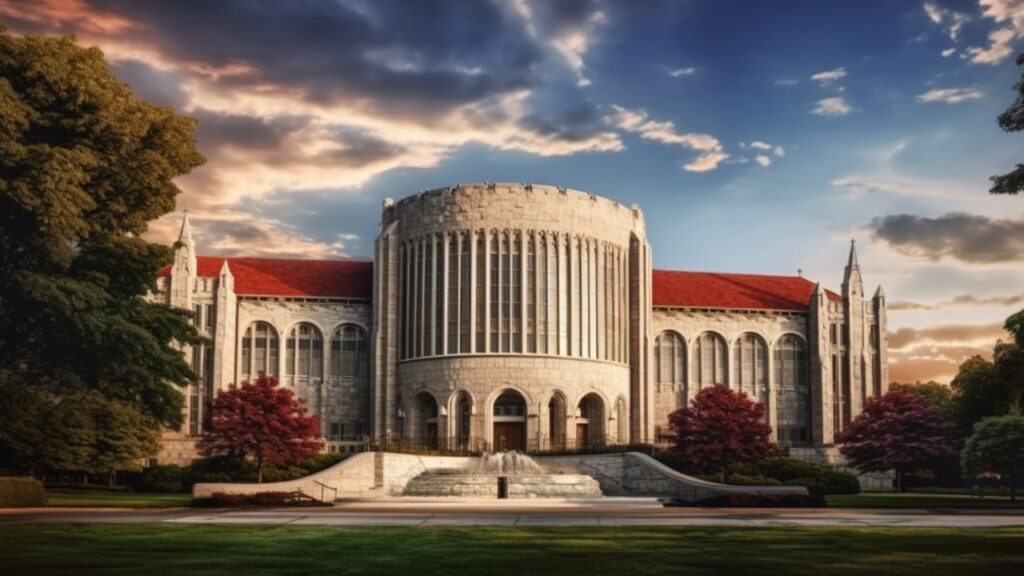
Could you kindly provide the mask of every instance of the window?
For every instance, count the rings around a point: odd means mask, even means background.
[[[746,393],[751,400],[767,404],[768,381],[767,352],[767,345],[760,337],[752,333],[745,333],[738,337],[734,345],[734,385],[737,390]]]
[[[444,342],[443,337],[444,324],[445,320],[444,315],[444,305],[445,301],[444,282],[445,277],[444,270],[444,266],[445,262],[443,254],[444,246],[443,239],[439,241],[436,237],[432,243],[435,247],[435,270],[434,279],[436,284],[435,289],[434,303],[435,307],[434,316],[434,354],[439,355],[443,353]]]
[[[697,364],[695,373],[699,389],[710,385],[727,383],[727,375],[726,344],[723,337],[715,333],[705,332],[696,340],[695,346],[694,357]]]
[[[676,332],[664,331],[657,336],[655,343],[655,359],[656,381],[659,385],[668,385],[673,387],[682,388],[686,383],[686,371],[685,344],[683,340]]]
[[[448,247],[448,302],[447,319],[448,329],[447,354],[458,354],[459,306],[459,256],[458,251],[459,245],[457,236],[453,235],[445,241]]]
[[[777,441],[786,444],[802,444],[810,442],[810,414],[811,408],[809,383],[804,342],[797,336],[790,334],[782,336],[775,345],[776,392],[777,418]]]
[[[511,263],[511,280],[510,315],[511,329],[510,334],[511,344],[510,348],[512,352],[522,352],[522,243],[523,239],[521,234],[515,232],[512,244]]]
[[[366,333],[359,327],[348,323],[336,329],[332,337],[331,348],[331,364],[330,376],[345,383],[363,382],[368,378],[369,366]]]
[[[459,310],[459,322],[460,326],[459,339],[459,353],[470,353],[470,333],[471,329],[470,320],[471,275],[471,253],[468,233],[463,233],[460,242],[461,246],[459,262],[459,297],[460,301]]]
[[[487,310],[486,301],[486,270],[485,266],[487,257],[485,237],[482,231],[477,235],[476,246],[476,264],[475,279],[476,285],[475,289],[476,293],[476,316],[475,320],[476,324],[475,330],[476,334],[475,351],[482,354],[486,349],[485,319]]]
[[[526,243],[526,277],[525,288],[526,296],[525,300],[526,308],[526,337],[527,345],[526,352],[535,354],[536,350],[536,257],[535,236],[530,233],[524,240]]]
[[[285,369],[286,383],[291,385],[308,383],[310,380],[317,381],[321,379],[323,371],[323,343],[320,331],[313,325],[309,323],[300,323],[291,329],[286,342],[286,361]]]
[[[241,373],[244,380],[257,377],[261,373],[273,376],[278,376],[279,343],[276,330],[267,322],[258,321],[248,327],[242,340],[242,360]]]
[[[489,258],[490,258],[489,272],[490,276],[490,295],[489,302],[490,310],[489,319],[490,341],[490,352],[499,352],[500,312],[500,301],[499,297],[500,291],[499,260],[498,239],[496,235],[492,235],[490,242]]]
[[[424,335],[424,342],[423,355],[428,356],[434,354],[434,331],[433,333],[434,324],[431,320],[430,314],[434,311],[435,302],[434,261],[434,243],[432,237],[426,241],[425,250],[425,263],[424,267],[425,275],[425,300],[422,309],[424,317],[423,327]]]

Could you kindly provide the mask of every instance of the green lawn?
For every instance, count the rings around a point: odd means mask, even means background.
[[[161,493],[143,493],[96,490],[61,489],[47,489],[48,505],[58,507],[94,507],[101,508],[112,507],[135,508],[147,508],[186,507],[191,506],[191,494]]]
[[[149,576],[207,574],[293,574],[297,575],[338,574],[496,575],[699,574],[873,574],[925,574],[1024,574],[1024,529],[810,528],[425,528],[355,528],[195,525],[96,525],[0,525],[0,564],[6,573],[42,575],[143,574]]]
[[[937,508],[956,509],[1015,509],[1024,510],[1024,498],[1019,498],[1016,503],[1010,502],[1008,497],[994,496],[987,496],[983,498],[952,494],[892,493],[863,493],[856,495],[837,495],[827,496],[828,506],[834,508],[878,508],[897,509],[916,508],[933,509]]]

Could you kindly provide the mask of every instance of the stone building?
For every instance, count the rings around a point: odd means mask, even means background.
[[[187,419],[181,430],[166,435],[161,462],[186,462],[195,456],[194,441],[215,392],[266,372],[292,388],[319,420],[330,451],[355,450],[374,438],[440,447],[540,450],[665,441],[668,414],[690,401],[701,388],[721,382],[763,403],[777,442],[804,458],[831,459],[834,435],[860,412],[866,398],[886,392],[886,305],[881,288],[866,300],[856,253],[852,245],[839,294],[801,277],[653,270],[642,210],[573,189],[525,184],[470,184],[426,191],[397,201],[385,200],[373,262],[197,257],[186,214],[173,264],[161,270],[155,299],[194,311],[196,325],[213,343],[186,350],[201,380],[187,391]]]

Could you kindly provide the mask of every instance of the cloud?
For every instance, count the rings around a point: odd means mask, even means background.
[[[668,145],[675,145],[700,152],[697,158],[690,162],[683,164],[683,169],[692,172],[706,172],[714,169],[730,156],[725,153],[720,141],[710,134],[700,133],[679,133],[673,122],[650,120],[646,111],[642,109],[632,110],[617,105],[613,106],[614,113],[605,120],[620,129],[639,134],[642,138]]]
[[[942,50],[941,55],[944,58],[950,57],[956,53],[956,49],[954,48],[950,48]]]
[[[676,68],[667,70],[668,75],[674,78],[676,78],[695,75],[698,69],[694,67],[684,67],[682,68]]]
[[[979,0],[984,17],[991,19],[1002,26],[988,33],[989,46],[984,48],[980,47],[971,47],[967,49],[963,57],[969,58],[972,63],[994,65],[1001,62],[1013,53],[1012,43],[1016,39],[1024,35],[1024,0]]]
[[[773,82],[774,85],[779,86],[793,86],[799,84],[799,79],[778,79]]]
[[[554,3],[525,0],[511,4],[470,0],[403,2],[398,0],[283,3],[256,3],[243,0],[156,2],[127,2],[119,0],[42,0],[30,3],[0,2],[0,16],[14,33],[76,34],[80,44],[100,46],[114,71],[141,97],[200,119],[197,142],[209,163],[179,180],[178,207],[191,209],[195,220],[208,222],[203,249],[281,250],[281,254],[322,257],[339,252],[334,232],[300,231],[256,209],[270,197],[289,207],[295,194],[322,193],[358,197],[369,180],[398,168],[431,168],[470,143],[548,157],[623,150],[622,139],[578,88],[565,89],[563,80],[586,81],[584,61],[607,18],[598,0],[576,0]],[[178,218],[170,214],[153,225],[149,237],[156,241],[173,240]],[[276,241],[246,248],[243,239],[252,239],[258,229],[272,230]]]
[[[785,149],[781,146],[775,146],[774,151],[773,149],[773,154],[778,157],[784,157],[786,153],[785,154]]]
[[[913,328],[902,328],[888,334],[890,377],[892,381],[909,382],[932,380],[948,382],[954,377],[960,364],[967,359],[975,355],[991,358],[992,349],[997,340],[1008,338],[1000,323],[985,324],[947,324]]]
[[[987,64],[994,65],[1000,63],[1013,52],[1012,42],[1017,35],[1016,31],[1010,28],[1002,28],[991,32],[989,35],[990,44],[988,48],[972,47],[967,48],[964,55],[969,58],[972,63],[979,64]]]
[[[819,85],[823,87],[828,85],[835,81],[839,80],[846,76],[847,74],[845,67],[840,67],[831,70],[819,72],[812,75],[810,79],[819,83]]]
[[[772,161],[770,157],[765,155],[757,155],[754,160],[762,167],[766,167],[770,165]]]
[[[950,39],[956,42],[963,25],[967,23],[971,18],[968,14],[957,12],[943,8],[931,2],[925,2],[923,7],[929,19],[935,24],[947,24],[946,29]]]
[[[1017,261],[1024,252],[1024,220],[999,219],[964,213],[949,213],[935,218],[922,217],[908,214],[889,215],[873,218],[868,227],[874,238],[885,242],[898,252],[908,256],[924,258],[935,261],[945,258],[952,258],[969,264],[985,264]]]
[[[921,103],[941,102],[947,104],[955,104],[983,98],[984,94],[981,90],[974,88],[935,88],[915,97]]]
[[[974,198],[970,195],[957,190],[947,188],[945,184],[922,180],[895,179],[886,175],[861,175],[855,174],[835,178],[830,182],[832,186],[846,190],[851,198],[858,198],[868,193],[888,194],[898,196],[916,198],[931,198],[972,202]],[[901,144],[891,149],[882,151],[874,155],[882,162],[888,162],[900,152],[905,147]]]
[[[830,117],[838,117],[845,116],[853,110],[843,97],[830,97],[819,100],[814,108],[810,112],[813,114]]]
[[[778,158],[785,157],[785,149],[781,146],[776,146],[764,141],[757,140],[749,142],[741,142],[739,147],[745,150],[751,150],[756,152],[753,161],[762,167],[767,167],[772,164],[773,160],[772,155]],[[750,158],[737,158],[732,162],[741,163],[746,163],[750,162]]]
[[[770,144],[760,141],[754,141],[747,144],[747,147],[757,150],[769,150],[772,148]]]
[[[925,304],[905,301],[889,302],[886,307],[892,311],[912,311],[937,310],[955,308],[984,307],[1012,307],[1024,304],[1024,294],[1004,296],[978,297],[972,294],[960,294],[950,299],[934,303]]]

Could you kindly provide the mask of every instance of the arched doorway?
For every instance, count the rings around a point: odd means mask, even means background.
[[[526,447],[526,402],[522,395],[514,391],[509,390],[502,393],[494,403],[493,414],[493,446],[496,451],[514,450],[525,451]]]
[[[453,406],[454,440],[456,449],[466,449],[470,446],[471,434],[472,398],[464,391],[458,393]]]
[[[565,449],[566,434],[566,398],[559,392],[554,392],[548,403],[548,437],[547,448],[553,450],[561,450]]]
[[[411,430],[416,442],[430,449],[438,449],[438,405],[434,397],[426,392],[422,392],[415,397],[414,403],[413,418],[411,424]]]
[[[592,447],[600,447],[605,444],[604,417],[604,403],[598,395],[592,393],[585,396],[579,403],[576,416],[576,445],[579,450]]]

